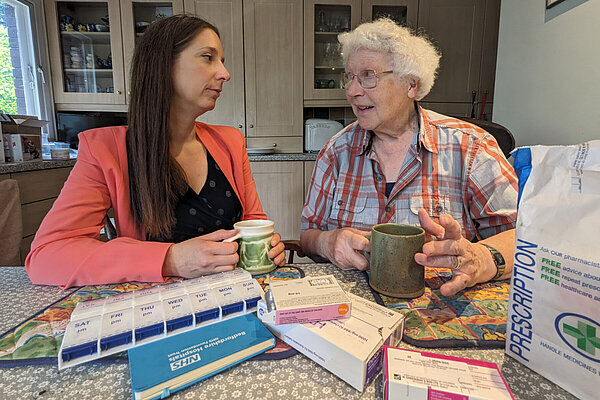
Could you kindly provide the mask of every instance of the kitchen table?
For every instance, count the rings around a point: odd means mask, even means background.
[[[332,399],[382,399],[382,374],[362,393],[357,391],[340,379],[301,354],[286,359],[265,361],[248,361],[174,394],[171,399]],[[132,399],[128,363],[109,363],[96,361],[59,371],[56,365],[29,366],[0,369],[0,399],[55,399],[76,398],[80,400],[89,399]],[[0,271],[0,332],[4,332],[43,308],[65,296],[66,292],[54,287],[32,285],[23,267],[2,267]],[[498,363],[516,399],[575,399],[571,394],[506,355],[503,349],[424,349],[423,350],[449,355],[476,359]],[[333,274],[345,290],[374,301],[364,274],[358,271],[342,271],[331,264],[294,264],[310,276]],[[402,343],[403,347],[417,349]]]

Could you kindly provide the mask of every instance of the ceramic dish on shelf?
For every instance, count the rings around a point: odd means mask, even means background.
[[[246,148],[248,154],[273,154],[275,150],[275,148],[273,147],[266,147],[264,148]]]

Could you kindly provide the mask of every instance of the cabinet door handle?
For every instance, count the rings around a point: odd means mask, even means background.
[[[250,123],[249,128],[254,128],[254,126],[255,125],[251,124]]]
[[[237,127],[241,129],[243,126],[242,124],[238,124]]]
[[[272,146],[273,147],[277,147],[277,143],[273,143]]]
[[[122,91],[118,90],[117,93],[119,95],[123,94],[122,93]]]

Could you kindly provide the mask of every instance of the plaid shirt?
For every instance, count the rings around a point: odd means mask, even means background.
[[[472,124],[423,109],[419,105],[420,123],[419,133],[414,138],[389,197],[385,196],[385,178],[372,148],[361,156],[367,146],[370,133],[359,126],[356,121],[333,137],[320,152],[316,162],[301,219],[302,232],[308,229],[331,230],[346,227],[368,230],[375,224],[388,222],[419,225],[417,212],[424,207],[437,223],[441,214],[449,214],[462,225],[463,236],[469,240],[489,237],[514,227],[516,219],[517,187],[516,177],[513,169],[500,150],[495,139],[487,132]]]

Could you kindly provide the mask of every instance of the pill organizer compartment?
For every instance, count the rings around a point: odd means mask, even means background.
[[[71,314],[71,320],[83,319],[88,318],[94,316],[99,316],[103,314],[104,310],[104,305],[106,301],[106,298],[101,298],[99,299],[91,300],[78,303],[75,308]]]
[[[264,292],[262,288],[255,279],[244,281],[236,283],[237,289],[241,294],[246,304],[246,311],[251,311],[255,310],[257,306],[257,302],[263,298]]]
[[[188,293],[192,293],[194,292],[206,290],[210,288],[210,284],[209,283],[204,276],[199,278],[197,278],[186,280],[183,281],[183,282]]]
[[[130,308],[123,309],[108,313],[103,315],[100,342],[100,348],[102,355],[112,354],[127,349],[129,344],[133,343],[133,322],[132,309]]]
[[[97,358],[98,354],[98,341],[100,333],[100,329],[102,318],[101,316],[95,316],[89,318],[71,321],[67,327],[63,340],[58,360],[59,369],[69,365],[71,361],[76,359],[78,364],[84,362]]]
[[[211,288],[221,309],[221,319],[225,319],[241,313],[245,312],[245,303],[235,284],[224,284]]]
[[[163,309],[165,317],[167,335],[168,335],[177,330],[188,330],[193,328],[194,321],[193,318],[193,313],[190,300],[187,294],[184,294],[179,296],[163,299]]]
[[[142,289],[134,292],[134,307],[139,305],[152,303],[161,301],[161,297],[160,293],[161,291],[159,287],[150,287],[152,288]]]
[[[195,319],[195,326],[205,325],[220,319],[221,317],[221,309],[217,303],[216,297],[211,289],[207,288],[207,289],[189,294]]]
[[[159,286],[161,297],[164,301],[164,299],[173,297],[180,296],[187,293],[185,284],[181,280],[180,282],[176,282],[165,285]]]
[[[165,328],[165,320],[163,310],[162,302],[158,301],[156,302],[137,305],[134,308],[134,316],[133,320],[135,337],[134,337],[136,345],[145,342],[151,341],[156,339],[156,336],[160,337],[164,336]]]
[[[133,306],[133,300],[134,296],[133,292],[126,292],[115,295],[107,296],[104,308],[104,313],[111,312],[118,310],[124,309],[125,308],[129,308]]]
[[[233,269],[235,270],[209,275],[203,276],[206,282],[210,284],[211,287],[213,287],[228,283],[236,283],[241,281],[253,279],[251,274],[247,271],[240,268]]]

